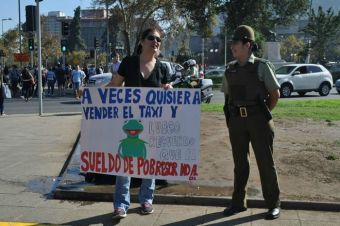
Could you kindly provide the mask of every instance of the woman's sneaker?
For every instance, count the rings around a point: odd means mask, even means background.
[[[127,216],[126,211],[122,208],[116,208],[115,210],[114,208],[113,217],[115,219],[121,219],[126,217]]]
[[[145,215],[153,213],[154,211],[152,204],[151,204],[147,202],[146,202],[142,204],[141,207],[141,214],[144,214]]]

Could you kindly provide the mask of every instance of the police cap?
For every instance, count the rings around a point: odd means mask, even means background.
[[[235,41],[255,41],[255,37],[254,30],[249,26],[245,25],[241,25],[237,27],[235,31],[232,39]]]

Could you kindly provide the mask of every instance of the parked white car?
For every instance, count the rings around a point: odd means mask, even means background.
[[[205,78],[222,77],[223,77],[225,73],[225,69],[211,69],[213,70],[206,71],[205,76]]]
[[[304,96],[308,92],[314,91],[318,92],[322,96],[327,96],[330,92],[333,85],[332,75],[326,68],[321,65],[317,64],[289,64],[281,67],[276,70],[276,76],[281,87],[280,89],[281,97],[289,97],[292,92],[298,92],[299,96]]]

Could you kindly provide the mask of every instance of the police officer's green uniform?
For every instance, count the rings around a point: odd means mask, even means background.
[[[226,102],[224,108],[227,120],[235,168],[234,169],[234,189],[232,199],[232,206],[242,211],[246,209],[246,187],[249,175],[249,143],[251,142],[257,162],[261,181],[263,195],[269,210],[280,206],[279,194],[279,188],[277,176],[273,159],[273,142],[274,134],[271,117],[270,113],[264,102],[268,96],[268,92],[275,90],[280,88],[270,64],[268,61],[250,55],[246,64],[241,66],[237,61],[230,62],[227,66],[223,83],[222,90],[226,96]],[[236,31],[233,38],[239,38]]]

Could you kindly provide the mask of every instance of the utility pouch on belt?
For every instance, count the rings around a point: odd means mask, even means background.
[[[269,121],[272,119],[272,115],[268,107],[264,101],[259,98],[258,99],[259,105],[260,105],[266,120]]]
[[[223,107],[224,112],[226,119],[227,126],[228,126],[230,117],[231,116],[230,111],[228,105],[228,101],[229,97],[227,94],[225,97],[225,103]]]

